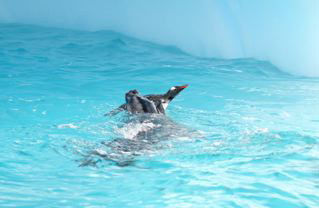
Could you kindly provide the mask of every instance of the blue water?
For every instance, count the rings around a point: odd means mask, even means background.
[[[270,63],[253,59],[242,59],[228,60],[196,57],[186,54],[174,47],[157,45],[128,37],[109,31],[87,32],[13,24],[0,24],[0,207],[238,207],[319,207],[319,79],[295,76],[283,72]],[[124,102],[124,93],[131,89],[138,89],[142,94],[163,93],[174,85],[190,84],[168,107],[167,117],[153,118],[161,121],[155,124],[149,119],[144,122],[136,122],[124,113],[109,118],[102,115]],[[132,141],[141,129],[153,129],[158,124],[161,130],[147,139],[157,139],[155,144],[150,143],[137,150],[130,146],[129,153],[110,149],[103,143],[112,143],[117,137],[124,141]],[[111,155],[116,159],[112,161],[92,152]],[[118,163],[129,159],[133,162],[125,166]]]

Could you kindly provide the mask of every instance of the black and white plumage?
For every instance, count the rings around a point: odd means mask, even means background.
[[[188,85],[184,85],[182,86],[176,86],[172,87],[164,94],[154,94],[142,96],[137,90],[130,90],[130,91],[126,93],[125,97],[126,103],[106,114],[105,115],[113,116],[114,115],[124,110],[134,114],[141,113],[146,113],[165,114],[165,110],[166,110],[170,102],[183,90],[188,87]]]

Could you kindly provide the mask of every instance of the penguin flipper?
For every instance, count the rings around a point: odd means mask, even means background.
[[[103,115],[106,116],[113,116],[117,114],[122,111],[127,109],[127,105],[126,104],[122,104],[122,105],[115,109],[114,109],[111,111]]]
[[[145,113],[158,113],[158,112],[154,103],[154,102],[145,97],[141,96],[137,96],[137,98],[142,105],[143,111]]]

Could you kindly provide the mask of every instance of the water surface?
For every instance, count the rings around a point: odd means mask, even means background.
[[[87,32],[11,24],[0,24],[0,134],[1,138],[0,155],[0,207],[80,207],[268,207],[317,207],[319,202],[319,80],[286,74],[268,62],[249,59],[228,60],[196,57],[186,54],[174,47],[157,45],[131,38],[109,31]],[[154,136],[160,141],[139,151],[131,165],[121,166],[98,155],[91,155],[90,159],[95,160],[95,165],[81,165],[91,151],[108,151],[103,144],[118,138],[129,141],[142,129],[153,128],[152,123],[131,123],[123,113],[113,117],[104,117],[103,114],[124,103],[124,93],[131,89],[137,89],[143,94],[164,93],[173,85],[190,84],[171,104],[167,111],[167,122],[164,130]]]

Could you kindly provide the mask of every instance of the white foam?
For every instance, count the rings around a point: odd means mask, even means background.
[[[62,129],[69,128],[74,129],[79,128],[79,127],[71,123],[67,124],[61,124],[57,126],[57,128]]]
[[[116,132],[122,135],[124,138],[129,139],[134,139],[137,135],[139,132],[148,131],[153,128],[158,127],[158,126],[151,122],[144,122],[142,123],[129,123],[124,126],[120,128],[116,129]]]

